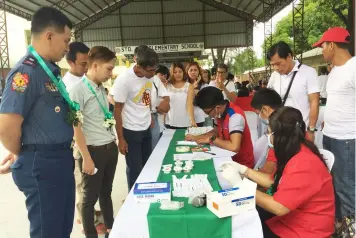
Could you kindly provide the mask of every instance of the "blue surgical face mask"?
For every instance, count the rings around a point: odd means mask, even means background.
[[[272,134],[268,134],[267,137],[268,141],[268,145],[270,148],[274,148],[273,144],[271,142],[271,137],[273,133]]]
[[[264,125],[269,125],[269,120],[267,119],[263,119],[261,116],[261,111],[259,114],[259,117]]]

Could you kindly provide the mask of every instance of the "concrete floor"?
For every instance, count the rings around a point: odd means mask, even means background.
[[[0,238],[29,238],[29,222],[27,218],[27,211],[25,205],[25,197],[17,188],[12,179],[11,174],[0,176]],[[127,194],[126,165],[124,157],[120,154],[115,177],[114,182],[112,196],[114,208],[115,217],[120,208]],[[81,231],[82,229],[81,225],[74,223],[71,238],[85,238]],[[0,159],[4,158],[5,152],[0,143]],[[105,236],[99,236],[99,238],[103,238]]]

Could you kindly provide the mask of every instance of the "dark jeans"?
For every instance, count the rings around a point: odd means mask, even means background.
[[[149,128],[143,131],[134,131],[123,128],[124,137],[128,145],[128,152],[125,157],[127,166],[127,170],[126,170],[129,189],[130,191],[133,186],[146,163],[152,151],[152,142],[151,129]]]
[[[28,216],[30,223],[30,238],[43,238],[47,237],[56,238],[69,238],[72,231],[74,217],[75,197],[74,164],[73,153],[69,143],[61,148],[57,145],[35,145],[23,148],[18,157],[17,161],[11,166],[13,179],[19,189],[26,197],[26,205],[28,212]],[[19,229],[24,229],[20,226]]]
[[[151,113],[152,117],[154,120],[154,127],[149,129],[151,130],[152,141],[152,151],[153,151],[157,144],[161,136],[159,123],[158,120],[158,114],[156,113]]]
[[[104,222],[107,229],[112,229],[114,219],[113,212],[113,206],[111,197],[112,187],[118,160],[118,146],[113,142],[103,146],[88,146],[88,149],[95,166],[98,170],[96,174],[92,175],[89,175],[82,173],[82,179],[79,203],[79,209],[81,213],[84,231],[87,238],[96,238],[98,237],[94,222],[94,207],[99,198],[100,207],[104,218]],[[82,171],[83,159],[82,157],[77,160],[80,171]]]
[[[259,215],[262,225],[263,232],[264,238],[276,238],[280,237],[278,236],[272,232],[272,230],[267,226],[266,221],[275,216],[275,215],[265,210],[260,207],[257,206],[256,209],[258,211]]]
[[[331,172],[333,176],[333,181],[335,193],[336,217],[338,219],[355,214],[355,139],[345,140],[339,140],[328,137],[324,135],[323,138],[323,148],[330,151],[334,154],[335,160]]]

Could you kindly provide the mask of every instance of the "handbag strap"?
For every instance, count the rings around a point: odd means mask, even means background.
[[[298,71],[294,71],[292,78],[288,86],[288,88],[285,94],[282,102],[282,106],[284,106],[287,99],[292,85],[295,77]],[[301,62],[298,66],[298,68],[299,70],[302,64]]]

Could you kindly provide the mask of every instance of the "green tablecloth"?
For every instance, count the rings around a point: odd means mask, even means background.
[[[177,211],[164,211],[159,208],[160,204],[151,204],[147,217],[149,229],[150,238],[222,238],[231,238],[232,228],[231,217],[220,219],[217,217],[205,207],[196,208],[189,204],[187,198],[174,198],[172,195],[172,200],[177,201],[184,201],[185,206]],[[208,179],[215,192],[216,190],[221,190],[215,171],[213,160],[209,160],[205,161],[195,161],[195,165],[192,174],[208,174]],[[177,130],[172,139],[167,152],[163,160],[163,164],[174,164],[173,156],[176,152],[175,151],[177,141],[184,140],[184,130]],[[172,182],[172,174],[165,174],[161,171],[157,179],[157,182]],[[176,177],[181,178],[186,173],[180,173]]]

